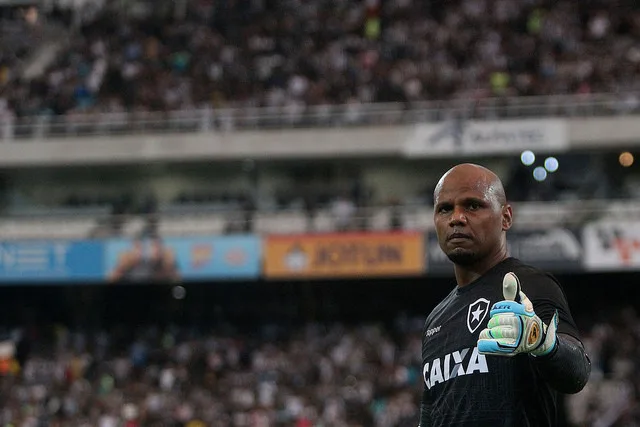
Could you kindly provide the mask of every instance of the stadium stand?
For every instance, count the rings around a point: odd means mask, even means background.
[[[53,347],[31,358],[21,375],[4,382],[2,392],[4,407],[2,422],[28,423],[43,419],[73,419],[76,426],[150,425],[172,425],[297,426],[330,425],[335,427],[353,425],[354,419],[367,426],[413,426],[417,416],[420,374],[420,335],[422,320],[412,319],[400,330],[391,332],[377,326],[314,325],[289,331],[265,330],[249,342],[231,335],[218,334],[194,335],[182,330],[145,330],[132,342],[122,341],[122,337],[109,333],[92,338],[86,334],[62,329],[58,331]],[[360,362],[364,358],[370,361],[365,365]],[[274,342],[274,333],[281,337]],[[25,413],[26,406],[33,408]]]
[[[467,99],[490,95],[551,95],[577,93],[626,92],[635,89],[634,71],[640,56],[633,39],[638,30],[634,15],[627,12],[638,6],[631,0],[605,12],[606,3],[529,1],[517,8],[506,1],[466,1],[442,2],[380,1],[312,2],[228,2],[190,1],[183,20],[170,15],[160,22],[156,13],[140,20],[133,18],[114,28],[113,12],[108,10],[84,26],[82,35],[48,72],[48,92],[57,94],[39,107],[63,114],[95,107],[98,112],[180,110],[214,102],[216,106],[287,106],[293,114],[302,106],[356,102],[406,102],[454,97]]]
[[[82,28],[68,34],[72,41],[41,76],[3,89],[2,98],[16,119],[16,136],[42,134],[43,127],[53,134],[121,133],[130,128],[142,132],[228,127],[228,117],[244,126],[331,124],[378,120],[429,119],[430,112],[442,111],[442,99],[476,100],[475,114],[517,114],[517,110],[538,114],[557,109],[556,113],[589,114],[595,110],[612,113],[637,110],[640,105],[636,75],[640,56],[634,37],[638,37],[637,3],[631,0],[619,1],[614,9],[599,1],[582,2],[530,0],[516,8],[506,1],[460,0],[428,3],[401,1],[238,2],[186,1],[186,10],[176,11],[168,1],[144,14],[133,15],[111,3],[84,19]],[[574,101],[598,93],[618,95],[592,98],[581,112]],[[413,116],[402,112],[409,106],[422,112]],[[514,99],[519,108],[504,108],[510,101],[500,99]],[[386,110],[383,116],[376,115],[376,109]],[[575,95],[563,100],[562,95]]]
[[[31,334],[39,337],[20,373],[5,374],[0,381],[0,394],[3,404],[0,422],[27,425],[45,421],[53,424],[73,420],[73,425],[107,427],[116,425],[143,426],[179,425],[184,426],[343,426],[398,427],[415,426],[420,392],[420,339],[423,317],[397,317],[388,325],[377,323],[314,322],[303,326],[265,325],[250,334],[241,333],[229,325],[220,324],[215,332],[203,332],[194,328],[141,326],[133,330],[114,328],[97,333],[61,326],[40,330],[15,330],[14,335]],[[572,426],[633,426],[640,415],[636,401],[638,385],[638,356],[637,312],[630,306],[613,313],[604,311],[585,323],[584,341],[594,364],[590,383],[582,393],[567,398],[567,416]]]
[[[333,8],[331,2],[316,2],[302,5],[297,2],[224,2],[188,1],[183,11],[169,9],[132,15],[111,4],[93,5],[93,13],[84,14],[79,27],[68,31],[73,40],[42,75],[28,80],[16,77],[0,92],[0,103],[13,124],[7,134],[29,138],[56,135],[108,134],[126,132],[204,131],[221,126],[221,117],[231,114],[236,125],[258,128],[301,126],[366,124],[382,120],[387,123],[439,120],[456,110],[469,117],[557,115],[630,114],[640,107],[636,75],[639,60],[633,40],[638,31],[637,5],[629,1],[606,13],[605,5],[598,2],[548,2],[531,0],[518,9],[503,2],[453,1],[436,5],[404,1],[378,3],[344,2]],[[254,199],[258,213],[251,224],[262,231],[270,225],[283,230],[336,229],[332,215],[322,209],[304,222],[297,207],[275,214]],[[601,198],[605,207],[612,191],[604,188],[594,195],[581,193],[579,186],[594,190],[593,183],[584,180],[568,166],[571,156],[565,158],[560,172],[566,197]],[[159,211],[191,210],[203,219],[209,202],[230,211],[240,208],[215,196],[209,201],[185,193],[179,203],[161,206]],[[385,229],[391,226],[384,200],[376,200],[378,208],[355,214],[372,222],[363,228]],[[563,193],[518,185],[510,194],[531,201],[559,198]],[[133,234],[141,230],[140,220],[126,213],[109,233]],[[164,230],[181,234],[198,232],[172,223],[176,217],[160,215],[159,224]],[[12,218],[7,237],[31,236],[30,225]],[[403,208],[403,223],[415,224],[414,218],[424,218],[420,204]],[[538,218],[535,203],[520,206],[523,218]],[[226,221],[229,213],[208,213],[212,225]],[[115,38],[106,38],[115,19],[122,23]],[[567,203],[553,209],[561,222],[566,216]],[[599,182],[606,182],[604,171],[587,170]],[[250,226],[213,225],[212,230],[229,230]],[[78,237],[88,235],[81,227],[72,227]],[[407,39],[422,40],[408,48]],[[120,207],[113,207],[114,215],[123,214]],[[489,17],[482,11],[489,9],[497,11]],[[521,182],[514,168],[512,181]],[[94,124],[94,119],[107,121],[103,126]],[[105,233],[104,226],[89,233]],[[69,213],[86,215],[73,208]],[[167,93],[152,90],[161,86]]]
[[[389,202],[379,198],[359,203],[350,198],[341,202],[348,207],[340,207],[340,197],[318,193],[313,209],[309,210],[293,199],[291,203],[279,204],[263,201],[271,196],[264,191],[261,195],[263,202],[253,208],[230,201],[211,202],[205,196],[197,202],[179,200],[152,206],[150,210],[133,203],[129,208],[123,208],[117,196],[111,206],[92,204],[81,206],[40,205],[30,207],[29,202],[22,201],[20,205],[4,207],[4,215],[0,220],[0,236],[6,239],[39,237],[44,238],[66,237],[79,239],[91,236],[135,236],[154,226],[163,236],[185,236],[203,233],[222,234],[238,231],[251,231],[261,234],[270,232],[291,233],[338,231],[342,229],[361,230],[381,230],[403,229],[426,231],[432,228],[432,207],[429,197],[407,197],[401,201]],[[555,188],[541,185],[528,176],[525,182],[515,177],[519,191],[531,185],[526,199],[519,200],[517,190],[508,193],[518,217],[516,227],[529,228],[533,227],[576,226],[595,219],[635,219],[640,211],[636,197],[626,192],[616,192],[614,187],[594,192],[590,181],[583,181],[581,187],[564,189],[559,177]],[[636,175],[631,174],[625,180],[631,188]],[[571,169],[564,164],[568,171],[565,175],[571,175]],[[313,199],[314,193],[310,192],[306,196]],[[590,170],[592,177],[598,172]],[[583,190],[590,190],[591,196]]]
[[[88,145],[123,137],[143,138],[153,134],[203,134],[253,130],[328,129],[444,122],[473,119],[636,117],[640,112],[640,3],[634,0],[556,0],[387,0],[302,0],[52,1],[49,9],[15,9],[0,15],[0,144],[25,144],[73,139]],[[164,326],[192,314],[182,305],[123,294],[105,310],[100,289],[65,284],[30,290],[41,326],[30,329],[25,300],[13,300],[11,292],[0,286],[0,305],[18,319],[14,330],[0,321],[0,379],[0,425],[9,427],[74,426],[388,427],[415,427],[420,393],[420,329],[430,303],[422,302],[418,317],[398,318],[384,326],[366,320],[304,323],[314,310],[278,290],[268,287],[276,303],[254,296],[251,289],[232,299],[199,298],[207,317],[253,298],[259,301],[242,313],[246,321],[271,308],[288,318],[285,326],[270,328],[259,319],[249,332],[216,327]],[[146,174],[157,165],[58,167],[22,169],[12,166],[0,171],[0,244],[49,239],[112,239],[145,236],[186,237],[249,233],[258,235],[406,230],[429,232],[433,226],[431,193],[443,160],[424,161],[424,182],[382,192],[385,179],[410,176],[417,168],[397,159],[369,163],[364,159],[335,167],[354,170],[335,179],[321,173],[306,175],[286,161],[255,178],[245,163],[234,173],[217,172],[202,160],[190,180],[179,168]],[[634,169],[620,167],[617,148],[597,150],[595,144],[588,153],[568,152],[557,156],[562,167],[541,185],[515,156],[495,156],[517,214],[516,229],[572,229],[594,220],[631,221],[640,218],[640,181]],[[614,298],[615,276],[571,284],[571,291],[607,287],[607,297],[578,293],[588,303],[602,303],[601,313],[582,307],[579,322],[594,368],[585,391],[565,399],[567,426],[640,426],[638,309],[634,294]],[[413,291],[394,295],[395,281],[375,305],[360,295],[335,293],[355,312],[382,310],[387,305],[417,303]],[[84,325],[100,315],[119,319],[120,327],[100,324],[101,332]],[[131,314],[155,308],[155,324],[140,326]],[[7,355],[15,342],[19,360],[26,340],[34,347],[18,366]],[[411,282],[414,288],[433,285],[434,293],[442,291],[431,277]],[[331,298],[318,298],[316,308],[336,311]],[[69,314],[52,332],[56,309]],[[299,292],[315,293],[301,280]],[[314,164],[340,163],[334,158]],[[169,187],[161,183],[179,176]],[[627,275],[627,286],[637,280]]]

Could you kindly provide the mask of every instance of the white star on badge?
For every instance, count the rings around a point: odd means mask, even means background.
[[[472,312],[473,317],[472,321],[478,321],[480,320],[480,316],[483,312],[483,310],[479,307],[478,306],[476,310]]]

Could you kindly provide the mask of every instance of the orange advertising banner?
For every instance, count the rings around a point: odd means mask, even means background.
[[[267,237],[264,248],[264,274],[266,278],[339,278],[401,276],[419,275],[425,272],[425,248],[422,232],[387,232],[373,233],[346,233],[287,235],[272,235]]]

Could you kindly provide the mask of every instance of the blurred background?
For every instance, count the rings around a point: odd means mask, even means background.
[[[5,427],[228,427],[416,427],[421,393],[421,330],[427,314],[453,288],[452,266],[438,248],[432,225],[432,193],[439,176],[456,163],[476,162],[495,170],[502,179],[515,212],[515,227],[509,234],[510,254],[554,273],[563,284],[593,366],[590,382],[580,394],[561,397],[560,418],[565,426],[639,426],[640,174],[634,158],[640,139],[640,2],[625,0],[0,0],[0,426]]]

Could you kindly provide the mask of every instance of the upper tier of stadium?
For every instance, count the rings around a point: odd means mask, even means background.
[[[399,103],[407,105],[434,100],[479,100],[489,97],[606,93],[628,94],[640,89],[637,77],[640,65],[640,6],[634,0],[619,0],[612,9],[607,1],[475,0],[421,1],[416,0],[370,1],[206,1],[187,0],[180,2],[127,2],[129,9],[117,8],[118,2],[76,2],[93,13],[82,13],[58,44],[50,43],[56,54],[26,74],[7,57],[0,64],[0,116],[69,115],[97,113],[150,112],[215,108],[270,108],[295,114],[308,107],[346,105],[355,110],[364,103]]]

